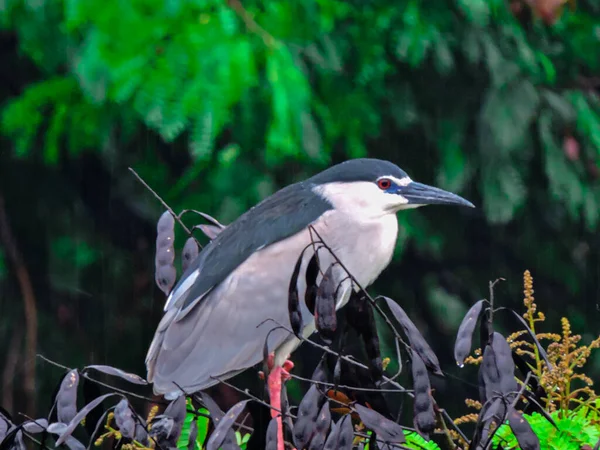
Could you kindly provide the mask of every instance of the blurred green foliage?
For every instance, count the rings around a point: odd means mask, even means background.
[[[417,179],[463,194],[481,208],[471,212],[431,208],[400,214],[401,232],[395,261],[373,288],[402,302],[447,364],[452,364],[448,345],[467,303],[486,295],[487,280],[507,277],[507,302],[520,303],[520,274],[526,267],[535,271],[557,314],[569,314],[575,326],[586,327],[597,317],[600,197],[598,160],[600,155],[600,5],[594,0],[580,0],[572,7],[542,11],[542,0],[527,2],[503,0],[452,0],[438,3],[413,0],[340,1],[136,0],[109,2],[97,0],[5,0],[0,3],[0,21],[6,82],[0,90],[0,188],[19,244],[32,273],[42,317],[40,351],[57,354],[68,344],[67,365],[105,361],[141,372],[143,356],[157,322],[162,298],[152,287],[153,228],[162,208],[125,170],[131,165],[175,209],[201,209],[226,223],[275,190],[339,160],[368,155],[393,160]],[[22,318],[19,287],[14,280],[3,284],[2,299],[8,306],[0,321],[0,338],[8,341],[14,318]]]

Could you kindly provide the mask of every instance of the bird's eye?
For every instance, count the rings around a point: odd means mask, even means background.
[[[392,183],[390,179],[384,178],[382,178],[377,181],[377,183],[378,187],[382,190],[386,190],[390,188]]]

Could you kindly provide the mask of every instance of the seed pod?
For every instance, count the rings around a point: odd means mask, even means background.
[[[245,400],[236,404],[227,411],[214,430],[206,445],[206,450],[216,450],[220,448],[225,440],[226,436],[238,417],[245,407],[249,400]]]
[[[477,422],[475,425],[475,431],[469,447],[470,450],[473,449],[479,450],[484,448],[489,434],[491,423],[499,416],[500,408],[504,406],[501,398],[497,398],[494,400],[490,400],[482,403],[482,407],[478,416]]]
[[[225,414],[219,407],[216,403],[207,393],[201,392],[200,395],[202,402],[208,411],[209,411],[210,417],[215,427],[216,427]],[[227,433],[222,445],[223,448],[230,448],[237,443],[236,435],[231,428]]]
[[[117,368],[105,365],[92,365],[84,367],[84,371],[91,369],[98,371],[111,376],[116,376],[136,385],[146,385],[149,383],[141,377],[135,374],[129,373]]]
[[[378,438],[389,444],[401,444],[406,442],[402,427],[398,424],[386,418],[377,412],[362,405],[356,403],[355,408],[365,426],[376,434],[377,434]]]
[[[296,448],[301,449],[305,448],[312,438],[316,430],[316,422],[321,408],[325,400],[314,384],[309,389],[298,406],[297,417],[296,421],[294,425],[293,438]]]
[[[500,377],[496,362],[496,357],[492,347],[489,343],[484,350],[480,369],[482,378],[485,388],[485,399],[491,399],[496,394],[500,393]]]
[[[158,287],[168,296],[176,280],[176,271],[173,264],[174,260],[174,217],[166,210],[161,216],[157,224],[156,252],[155,257],[155,280]]]
[[[177,439],[174,435],[174,421],[172,418],[161,415],[154,418],[149,434],[160,448],[168,448],[176,446]]]
[[[491,318],[490,311],[487,309],[482,311],[482,314],[480,318],[480,325],[479,329],[480,333],[480,345],[482,349],[491,341],[493,332],[493,323],[491,322]]]
[[[322,358],[317,366],[314,371],[311,378],[312,382],[317,384],[317,387],[322,389],[324,388],[322,384],[327,382],[328,378],[326,370],[325,371],[326,359]]]
[[[184,395],[180,395],[180,396],[169,404],[162,415],[173,419],[173,429],[170,435],[175,436],[175,440],[179,439],[183,426],[185,420],[186,412],[186,399]]]
[[[117,394],[111,393],[98,397],[82,408],[72,419],[56,441],[56,445],[58,446],[66,442],[67,438],[71,436],[71,435],[75,429],[87,415],[91,411],[99,405],[107,398]]]
[[[305,276],[306,285],[305,296],[305,303],[308,309],[313,314],[315,310],[315,305],[318,287],[317,286],[317,279],[319,272],[319,260],[316,251],[309,261],[306,269]]]
[[[351,450],[353,445],[354,435],[354,431],[350,414],[346,414],[333,426],[325,445],[324,450]]]
[[[71,450],[85,450],[86,447],[78,440],[72,436],[66,437],[65,445]],[[60,435],[66,430],[67,426],[65,423],[53,423],[49,425],[46,430],[50,433]]]
[[[511,408],[508,414],[509,425],[518,442],[519,446],[522,450],[540,450],[540,443],[538,438],[527,421],[524,419],[523,415],[514,409]]]
[[[296,336],[300,337],[302,333],[303,323],[299,300],[298,288],[297,286],[299,273],[303,258],[304,252],[302,252],[296,262],[290,281],[288,289],[288,310],[289,318],[292,330]]]
[[[315,425],[315,432],[312,438],[309,446],[309,450],[322,450],[324,446],[331,422],[331,415],[329,405],[326,401],[322,407],[318,415]]]
[[[133,416],[132,411],[127,400],[123,398],[117,405],[114,410],[114,414],[115,422],[117,426],[123,437],[128,438],[133,438],[135,431],[135,422]]]
[[[409,340],[411,348],[417,352],[425,364],[427,368],[437,375],[443,375],[437,357],[416,326],[410,319],[406,313],[396,302],[391,299],[383,296],[388,306],[396,319],[402,326],[406,335]]]
[[[340,382],[342,371],[342,359],[338,358],[334,367],[333,378],[333,382],[336,389]]]
[[[502,334],[495,332],[493,332],[492,347],[494,351],[495,359],[499,376],[499,384],[500,392],[504,395],[514,397],[519,389],[515,377],[515,365],[512,356],[512,352],[508,343]]]
[[[43,418],[39,418],[39,419],[27,421],[22,424],[23,429],[29,433],[34,434],[40,433],[48,428],[48,423],[47,419]]]
[[[265,450],[277,450],[277,442],[278,444],[277,437],[277,418],[272,418],[269,423],[267,430],[266,437]]]
[[[461,323],[458,330],[454,350],[455,359],[459,367],[463,367],[466,356],[471,352],[472,336],[483,307],[485,300],[479,300],[468,310]]]
[[[414,397],[414,426],[424,439],[429,440],[430,433],[434,432],[435,424],[435,416],[431,394],[431,388],[427,370],[424,363],[417,353],[413,349],[412,354],[412,370]]]
[[[334,333],[337,327],[336,304],[336,287],[333,274],[333,264],[331,264],[323,276],[317,291],[315,310],[315,316],[316,328],[325,343],[331,344]]]
[[[9,420],[1,413],[0,414],[0,442],[1,444],[7,434],[9,428],[11,424]]]
[[[196,240],[192,237],[187,239],[183,248],[182,257],[182,269],[185,274],[190,265],[197,257],[199,253],[199,249]]]
[[[215,239],[218,235],[224,228],[219,227],[214,225],[202,224],[200,224],[193,228],[197,228],[199,229],[211,240]]]
[[[56,397],[57,417],[59,422],[69,423],[77,413],[77,390],[79,382],[79,375],[77,370],[75,369],[69,371],[62,381]]]
[[[196,442],[198,430],[198,426],[197,421],[194,417],[190,423],[189,434],[187,450],[195,450],[196,448]]]
[[[379,336],[377,332],[373,310],[366,297],[361,293],[352,292],[351,297],[345,309],[347,320],[349,325],[356,330],[357,334],[361,337],[368,357],[370,362],[370,368],[375,379],[377,380],[381,378],[383,374],[383,369],[381,356]]]

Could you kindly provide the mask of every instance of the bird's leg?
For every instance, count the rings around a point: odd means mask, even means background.
[[[267,365],[269,369],[268,381],[267,381],[271,408],[271,416],[277,420],[277,450],[284,450],[284,442],[282,416],[279,412],[280,410],[283,414],[281,402],[281,392],[283,383],[290,379],[289,371],[291,371],[294,365],[292,361],[286,360],[282,366],[275,366],[274,361],[274,353],[271,353],[267,361]]]

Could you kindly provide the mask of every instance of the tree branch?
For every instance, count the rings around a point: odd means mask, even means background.
[[[0,238],[6,250],[7,256],[14,267],[15,272],[23,298],[26,327],[26,337],[24,389],[27,397],[27,414],[34,417],[36,413],[35,401],[36,355],[38,324],[36,300],[30,276],[11,229],[5,208],[4,199],[0,192]]]

